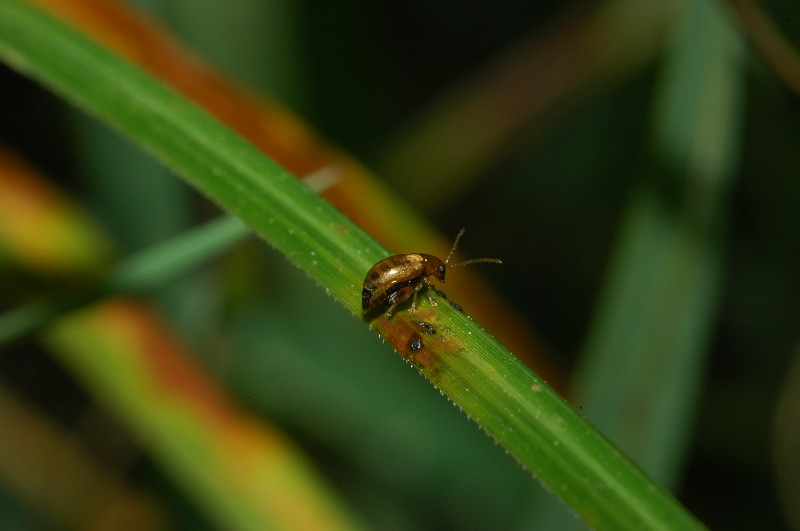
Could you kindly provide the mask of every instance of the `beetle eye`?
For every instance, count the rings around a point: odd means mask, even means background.
[[[445,272],[446,269],[444,265],[440,265],[439,270],[439,274],[442,280],[444,280]]]

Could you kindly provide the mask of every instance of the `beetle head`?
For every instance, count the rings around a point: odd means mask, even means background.
[[[442,282],[445,282],[445,279],[446,265],[440,263],[439,267],[438,268],[434,274],[434,276]]]

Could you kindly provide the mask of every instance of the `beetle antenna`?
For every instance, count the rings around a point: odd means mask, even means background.
[[[475,263],[495,263],[502,264],[501,260],[493,258],[482,258],[472,259],[453,265],[449,265],[449,261],[453,254],[461,238],[465,232],[465,228],[462,228],[459,232],[456,237],[452,248],[445,261],[445,265],[449,268],[459,267],[464,266]]]
[[[448,264],[450,259],[455,251],[459,241],[465,232],[465,228],[462,228],[457,235],[454,241],[454,243],[449,254],[448,255],[445,261],[446,266]]]
[[[448,269],[452,269],[452,268],[464,266],[475,263],[493,263],[502,264],[502,261],[500,259],[492,258],[479,258],[475,259],[471,259],[457,264],[450,265],[446,265]]]

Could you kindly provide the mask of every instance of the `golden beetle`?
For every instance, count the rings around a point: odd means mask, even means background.
[[[503,263],[498,259],[490,258],[481,258],[468,260],[457,264],[449,265],[449,261],[466,229],[461,229],[455,239],[453,246],[444,262],[432,255],[419,253],[410,253],[391,256],[376,263],[368,272],[364,281],[362,293],[362,311],[367,312],[387,303],[391,305],[385,315],[390,318],[395,307],[413,295],[411,311],[415,313],[417,294],[424,285],[431,286],[428,276],[433,276],[444,283],[446,270],[479,262]],[[432,305],[436,304],[429,295]]]

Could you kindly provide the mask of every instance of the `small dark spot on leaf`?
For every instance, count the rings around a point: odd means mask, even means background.
[[[422,347],[422,341],[421,337],[417,334],[414,334],[409,342],[409,346],[410,350],[415,352],[416,351],[420,350]]]
[[[413,323],[419,327],[423,333],[427,335],[432,335],[436,333],[435,328],[431,324],[421,321],[416,321]]]

